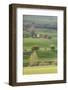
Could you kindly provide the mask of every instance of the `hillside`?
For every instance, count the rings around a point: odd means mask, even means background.
[[[51,30],[52,29],[57,30],[57,17],[55,16],[45,16],[31,15],[24,15],[23,18],[24,26],[24,30],[26,28],[30,29],[32,26],[36,29],[37,28],[50,29]]]

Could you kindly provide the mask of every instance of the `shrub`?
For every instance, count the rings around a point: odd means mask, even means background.
[[[39,46],[33,46],[32,49],[32,51],[37,50],[35,51],[39,50]]]
[[[50,46],[51,50],[55,50],[55,47],[56,46],[52,45]]]

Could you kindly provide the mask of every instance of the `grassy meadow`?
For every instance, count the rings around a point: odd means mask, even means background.
[[[32,19],[31,18],[29,23],[25,24],[27,23],[25,23],[27,21],[28,22],[29,20],[27,19],[29,19],[28,16],[26,16],[24,17],[24,21],[25,25],[24,26],[24,36],[23,43],[24,47],[22,48],[24,48],[23,55],[23,66],[24,66],[23,70],[23,74],[25,75],[36,74],[40,74],[53,73],[57,73],[57,32],[56,28],[53,28],[52,30],[52,26],[53,27],[55,26],[50,24],[52,23],[48,21],[48,25],[49,27],[45,28],[47,27],[42,27],[42,23],[41,21],[40,26],[43,28],[37,27],[35,27],[39,24],[38,23],[36,20],[35,22],[33,18]],[[29,26],[30,21],[32,23],[33,21],[34,21],[34,22],[36,26],[32,27],[34,25],[34,24],[32,25],[31,23],[30,26],[31,24],[30,28]],[[53,23],[55,23],[55,20],[53,20]],[[51,27],[51,29],[50,29],[50,25]],[[48,19],[49,21],[49,18]]]
[[[57,71],[57,69],[55,65],[50,65],[48,66],[35,66],[31,68],[32,67],[26,67],[24,68],[24,72],[26,75],[33,74],[41,74],[52,73],[56,73]]]

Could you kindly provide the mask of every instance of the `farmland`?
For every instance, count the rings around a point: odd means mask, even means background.
[[[48,39],[38,38],[34,38],[28,37],[30,38],[24,38],[24,50],[27,50],[25,51],[30,52],[32,48],[32,47],[36,45],[40,47],[40,49],[36,51],[38,60],[39,60],[40,64],[38,65],[41,67],[35,66],[37,67],[33,66],[35,67],[30,67],[29,64],[30,59],[29,61],[30,55],[24,55],[24,66],[25,64],[24,69],[24,74],[31,74],[36,73],[37,75],[37,71],[39,73],[55,73],[57,68],[57,66],[55,65],[51,65],[49,66],[48,64],[43,67],[42,67],[44,64],[45,61],[45,65],[47,61],[49,63],[51,60],[53,64],[54,60],[56,63],[57,54],[57,50],[56,52],[57,45],[56,32],[53,33],[49,32],[48,35],[51,35],[52,39]],[[54,45],[55,46],[55,50],[51,50],[51,45]],[[36,68],[36,72],[35,70]],[[28,67],[25,67],[26,66]],[[40,70],[42,71],[39,71]]]
[[[41,21],[39,26],[39,22],[35,21],[33,18],[29,20],[31,21],[28,23],[29,19],[28,21],[29,18],[25,19],[27,18],[24,18],[24,32],[23,37],[24,37],[23,42],[24,49],[23,54],[24,55],[23,58],[23,64],[24,68],[23,69],[23,73],[24,75],[35,74],[39,74],[52,73],[56,73],[57,71],[57,33],[56,22],[55,24],[56,20],[53,20],[52,23],[52,25],[50,19],[48,19],[48,22],[45,22],[45,25],[41,23],[44,23],[42,22]],[[25,21],[27,21],[27,25],[25,22]],[[31,24],[33,22],[36,24]],[[41,18],[40,20],[42,20]]]

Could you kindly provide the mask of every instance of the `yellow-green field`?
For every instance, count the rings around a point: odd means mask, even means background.
[[[24,73],[24,75],[35,74],[40,74],[53,73],[57,73],[57,66],[55,65],[49,65],[47,66],[38,66],[28,67],[24,67],[23,75]]]

